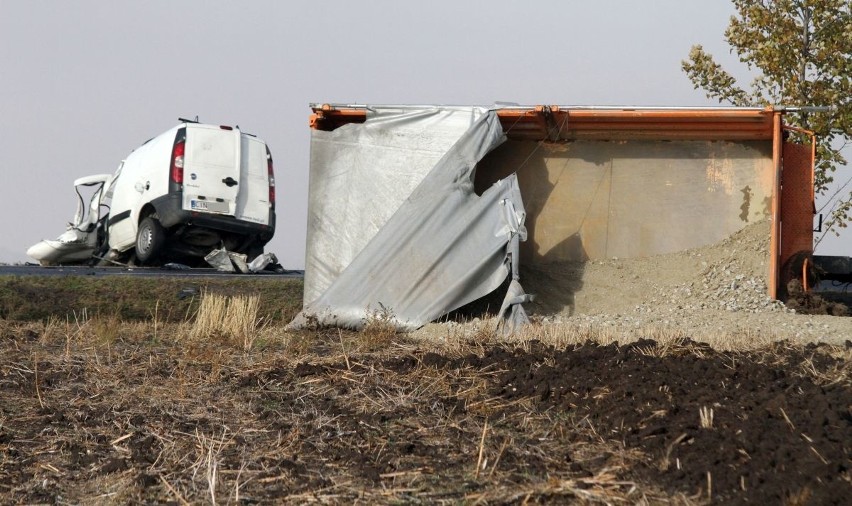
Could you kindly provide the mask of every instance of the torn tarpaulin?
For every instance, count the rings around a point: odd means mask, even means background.
[[[527,232],[524,226],[524,215],[518,213],[511,201],[505,201],[504,212],[507,223],[515,225],[511,240],[507,245],[511,269],[512,280],[499,310],[498,330],[502,330],[502,335],[507,336],[512,334],[520,327],[530,322],[522,304],[534,300],[535,296],[531,294],[526,294],[519,281],[519,242],[527,240]]]
[[[303,303],[308,306],[322,295],[375,236],[436,165],[459,140],[486,112],[485,108],[449,107],[382,106],[366,108],[367,121],[362,124],[346,125],[332,131],[312,130],[311,139],[306,260]]]
[[[517,241],[525,238],[523,204],[515,174],[496,183],[479,197],[473,190],[473,173],[477,162],[505,139],[495,112],[477,108],[433,108],[416,114],[407,110],[406,131],[417,133],[417,121],[425,121],[427,132],[442,126],[435,116],[464,113],[470,124],[401,204],[377,232],[337,274],[333,273],[320,295],[309,303],[290,325],[297,328],[306,324],[308,319],[321,325],[361,328],[372,313],[381,310],[391,315],[393,324],[404,331],[414,329],[498,288],[511,272],[517,285]],[[401,187],[393,180],[395,166],[375,167],[369,158],[374,145],[363,148],[362,128],[373,128],[371,139],[396,138],[407,134],[397,130],[394,122],[385,122],[385,131],[368,121],[366,125],[349,125],[336,131],[335,142],[329,142],[327,133],[321,133],[322,143],[312,145],[311,190],[313,202],[317,187],[329,188],[324,179],[345,172],[350,159],[384,172],[381,179],[362,183],[389,186],[381,190],[391,192]],[[343,195],[322,193],[322,206],[334,215],[328,220],[314,209],[308,210],[318,229],[309,234],[306,286],[316,264],[339,264],[334,249],[324,248],[321,256],[311,257],[313,244],[347,236],[347,230],[336,231],[329,223],[342,205],[361,197],[342,187]],[[397,144],[395,157],[396,163],[422,164],[422,159],[434,153],[418,151],[418,141],[429,136],[419,136]],[[338,250],[351,255],[350,245],[342,241]],[[369,201],[372,206],[382,207],[383,201]]]

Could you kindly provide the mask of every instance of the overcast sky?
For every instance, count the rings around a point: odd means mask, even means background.
[[[204,122],[235,125],[264,139],[272,150],[276,168],[278,226],[267,251],[274,251],[285,268],[303,268],[306,225],[310,102],[394,104],[492,104],[496,101],[536,104],[713,106],[679,69],[692,44],[700,43],[739,77],[748,73],[730,54],[722,36],[734,9],[726,1],[496,1],[254,1],[40,2],[28,0],[0,0],[0,196],[0,262],[26,262],[25,250],[40,239],[58,237],[73,214],[76,202],[71,181],[85,175],[113,172],[123,158],[143,142],[175,125],[178,117],[198,117]],[[824,242],[820,253],[851,255],[852,238]]]

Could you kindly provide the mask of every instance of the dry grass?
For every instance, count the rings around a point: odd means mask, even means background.
[[[216,294],[205,293],[202,297],[199,308],[195,316],[189,335],[191,339],[202,339],[207,340],[219,337],[223,337],[242,347],[246,351],[250,350],[259,336],[263,335],[268,326],[269,318],[259,316],[260,301],[258,296],[224,296]]]
[[[363,327],[359,334],[360,350],[367,351],[381,349],[386,347],[398,336],[398,332],[395,322],[395,315],[391,311],[380,304],[380,308],[373,310],[368,310],[366,319]]]
[[[712,429],[713,427],[714,414],[713,409],[706,406],[702,406],[699,410],[699,426],[703,429]]]
[[[698,337],[676,327],[664,325],[646,326],[628,329],[612,326],[570,322],[548,323],[535,322],[522,328],[513,335],[505,337],[496,332],[496,320],[492,319],[476,324],[470,322],[427,325],[424,329],[414,332],[413,336],[440,348],[450,348],[459,343],[474,341],[489,345],[503,343],[521,347],[526,349],[531,342],[538,342],[559,349],[590,343],[607,346],[614,343],[627,344],[642,340],[654,340],[657,344],[655,349],[647,351],[663,356],[670,351],[677,351],[679,346],[686,341],[696,340],[706,344],[716,350],[725,352],[730,351],[738,352],[764,349],[779,341],[771,332],[757,333],[747,330],[737,333],[721,333]]]
[[[3,323],[7,349],[13,341],[19,349],[0,373],[2,402],[16,412],[0,416],[0,430],[13,432],[15,452],[29,457],[19,462],[33,479],[12,478],[16,464],[0,461],[0,496],[2,502],[61,494],[65,502],[114,504],[140,501],[225,504],[271,496],[286,503],[321,502],[506,502],[563,498],[584,502],[661,501],[666,497],[653,488],[618,478],[622,471],[644,457],[607,442],[590,443],[591,435],[570,445],[570,451],[580,463],[604,452],[619,455],[617,463],[580,478],[562,468],[561,456],[569,448],[549,433],[589,433],[589,427],[575,420],[538,412],[525,402],[507,402],[488,395],[489,380],[500,371],[465,368],[449,371],[420,364],[401,370],[391,364],[419,348],[417,344],[380,326],[377,337],[351,332],[288,334],[276,327],[261,351],[237,337],[258,320],[249,301],[210,299],[191,325],[160,323],[154,340],[154,325],[129,324],[93,318],[18,325]],[[320,368],[315,374],[293,374],[306,357]],[[226,318],[244,315],[243,324],[223,330]],[[45,413],[61,414],[65,421],[58,427],[45,420]],[[307,349],[294,354],[291,342],[301,339]],[[19,388],[16,400],[8,396],[9,388]],[[401,447],[415,441],[411,456]],[[479,345],[471,344],[459,353],[475,351]]]
[[[577,419],[569,413],[537,409],[531,399],[507,400],[491,393],[492,380],[506,371],[466,366],[447,368],[427,364],[426,351],[438,351],[445,357],[482,356],[492,345],[530,349],[534,340],[560,348],[624,339],[604,329],[533,325],[520,334],[504,340],[484,325],[469,335],[463,326],[449,327],[441,340],[421,340],[398,334],[380,313],[360,332],[318,330],[290,333],[261,316],[256,298],[204,294],[194,317],[180,324],[156,319],[156,310],[148,322],[124,322],[115,316],[91,316],[84,312],[39,323],[0,322],[5,360],[0,366],[0,448],[0,502],[57,502],[117,504],[151,502],[231,504],[246,501],[361,503],[464,503],[697,504],[701,498],[663,493],[655,484],[632,479],[631,470],[643,463],[660,462],[661,455],[648,455],[603,436],[588,419]],[[640,350],[652,357],[707,352],[668,329],[649,329],[645,336],[659,341]],[[831,350],[846,355],[846,364],[827,370],[813,362],[801,365],[800,372],[826,383],[849,381],[849,351]],[[701,427],[713,427],[711,407],[700,411]],[[665,455],[666,468],[680,465]],[[766,350],[767,362],[779,352]]]

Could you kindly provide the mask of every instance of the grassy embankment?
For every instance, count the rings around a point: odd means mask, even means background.
[[[303,285],[302,280],[249,277],[245,279],[198,279],[124,277],[120,276],[104,277],[85,276],[49,277],[34,276],[30,277],[0,276],[0,319],[19,321],[75,320],[94,318],[109,318],[120,321],[134,322],[153,321],[176,323],[190,320],[198,309],[203,294],[207,293],[228,296],[257,296],[259,302],[258,313],[272,323],[280,322],[287,323],[300,310]]]

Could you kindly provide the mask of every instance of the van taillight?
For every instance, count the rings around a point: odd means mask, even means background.
[[[181,184],[183,183],[184,154],[185,152],[185,140],[179,140],[174,144],[171,163],[171,179],[174,183]]]
[[[269,197],[270,204],[274,207],[275,203],[275,183],[272,157],[270,152],[267,147],[268,173]]]

